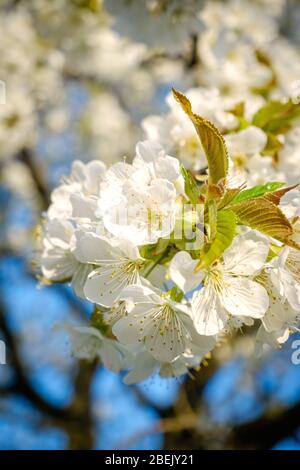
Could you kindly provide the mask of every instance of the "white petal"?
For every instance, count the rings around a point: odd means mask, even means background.
[[[292,308],[298,311],[300,311],[300,285],[295,283],[292,285],[290,285],[286,287],[286,289],[285,294],[288,301]]]
[[[128,240],[121,240],[119,244],[118,243],[118,247],[122,252],[125,256],[125,257],[129,259],[134,260],[141,258],[137,247],[132,241]]]
[[[233,134],[229,134],[226,138],[226,142],[228,146],[229,154],[234,156],[235,155],[253,155],[261,152],[264,148],[267,142],[267,135],[259,128],[254,126],[250,126],[244,130],[238,132]]]
[[[80,262],[85,263],[96,263],[96,261],[113,259],[111,252],[112,248],[105,239],[102,238],[91,232],[75,231],[76,243],[76,248],[73,253]]]
[[[76,271],[79,265],[78,261],[75,258],[71,252],[62,250],[59,248],[54,247],[44,251],[41,258],[41,267],[43,276],[54,281],[65,281],[70,279]]]
[[[190,291],[194,289],[202,283],[203,277],[202,272],[195,272],[195,268],[197,265],[199,260],[193,260],[190,255],[190,254],[184,251],[181,251],[176,254],[171,261],[169,267],[169,274],[172,281],[185,293]]]
[[[176,314],[175,312],[166,319],[163,315],[154,322],[152,317],[144,320],[142,335],[146,349],[152,354],[154,358],[162,362],[170,362],[184,352],[189,347],[191,339],[190,330],[192,327],[192,320],[184,314]]]
[[[172,182],[176,181],[179,177],[181,173],[180,172],[180,163],[178,159],[170,156],[168,155],[164,155],[166,156],[159,157],[157,161],[155,166],[158,179],[159,178],[163,178],[168,180]]]
[[[97,269],[92,272],[88,278],[84,287],[84,293],[87,299],[100,305],[111,307],[115,301],[119,299],[122,290],[133,282],[133,283],[138,284],[140,280],[137,272],[134,276],[129,273],[125,273],[122,269],[122,265],[120,263],[106,266]]]
[[[191,353],[200,357],[199,359],[209,352],[215,347],[216,343],[216,338],[213,336],[208,336],[200,335],[196,332],[193,332],[192,337],[192,341],[190,349]]]
[[[133,168],[132,165],[130,165],[124,162],[118,162],[111,166],[107,171],[105,175],[105,180],[106,180],[111,184],[115,184],[116,186],[120,186],[122,182],[126,181],[130,176],[133,172]]]
[[[275,291],[270,291],[270,306],[268,310],[262,320],[265,329],[269,332],[279,331],[292,320],[297,316],[298,311],[293,309],[287,301],[283,298]]]
[[[72,216],[75,217],[93,220],[95,217],[95,213],[97,206],[97,201],[89,197],[85,196],[81,193],[75,193],[70,195],[70,199],[72,207]]]
[[[160,297],[150,288],[146,286],[142,285],[132,285],[123,289],[122,293],[120,297],[121,300],[129,300],[136,304],[143,303],[151,303],[155,305],[161,303]]]
[[[135,367],[125,376],[123,380],[125,384],[130,385],[144,380],[152,374],[158,366],[159,364],[146,350],[137,356],[135,363]]]
[[[46,233],[52,245],[56,245],[55,246],[66,250],[70,248],[71,243],[71,239],[74,232],[74,227],[69,221],[64,220],[53,219],[47,223],[46,228]]]
[[[119,373],[122,367],[122,356],[121,352],[117,348],[117,342],[109,339],[105,339],[99,351],[99,355],[102,361],[104,366],[115,373]]]
[[[112,329],[113,333],[120,342],[127,345],[133,344],[137,344],[139,341],[139,330],[140,326],[138,322],[134,316],[131,314],[119,320],[114,324]]]
[[[150,163],[155,162],[162,152],[164,153],[162,146],[157,142],[155,141],[145,140],[147,141],[140,141],[136,146],[136,155],[146,163]]]
[[[214,335],[222,331],[226,323],[227,317],[225,309],[223,308],[215,291],[209,285],[194,293],[192,300],[192,312],[195,328],[200,335],[205,335],[209,336]]]
[[[170,304],[158,304],[145,303],[136,305],[128,316],[118,321],[113,328],[114,333],[120,341],[126,344],[132,344],[138,341],[143,342],[146,348],[153,357],[159,361],[166,362],[170,362],[181,354],[189,347],[191,338],[190,332],[193,328],[193,324],[191,319],[186,313],[176,310],[174,306]]]
[[[76,295],[81,298],[85,299],[84,290],[84,286],[86,282],[88,276],[92,270],[93,269],[90,265],[80,264],[78,262],[78,267],[75,272],[72,278],[72,286],[74,290]]]
[[[230,314],[238,316],[249,316],[255,318],[262,318],[269,307],[269,297],[265,288],[256,282],[245,278],[239,277],[241,278],[228,277],[223,280],[227,283],[226,288],[222,289],[220,296],[221,301],[223,305]]]
[[[162,178],[154,180],[149,188],[149,194],[153,201],[157,204],[164,204],[166,205],[164,210],[168,210],[172,206],[171,202],[175,201],[176,196],[176,192],[175,188],[173,184],[167,180]]]
[[[243,275],[245,276],[252,275],[259,271],[263,266],[266,260],[269,250],[269,243],[267,238],[255,231],[250,231],[236,237],[230,247],[225,251],[223,256],[225,265],[225,269],[226,271],[236,275]]]

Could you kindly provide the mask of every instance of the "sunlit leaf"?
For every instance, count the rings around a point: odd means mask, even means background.
[[[277,158],[278,152],[282,149],[283,145],[283,144],[277,136],[271,133],[267,133],[268,138],[267,143],[265,147],[262,151],[261,154],[264,156],[270,156],[274,158]]]
[[[286,244],[293,233],[292,225],[280,209],[280,208],[264,197],[254,199],[246,200],[234,205],[230,206],[230,209],[237,215],[238,221],[240,224],[248,226],[259,231]]]
[[[199,202],[199,188],[195,179],[187,169],[182,165],[181,166],[181,172],[183,176],[184,180],[184,186],[185,192],[190,201],[194,204],[200,203]]]
[[[230,204],[242,190],[244,186],[243,184],[242,186],[235,188],[231,188],[227,189],[221,199],[219,200],[218,205],[218,210],[220,210],[224,208]]]
[[[192,121],[199,136],[208,162],[209,174],[209,178],[212,183],[218,183],[221,179],[226,177],[228,169],[228,154],[224,138],[214,124],[207,120],[193,113],[191,104],[187,97],[174,89],[173,92],[175,98]]]
[[[284,187],[273,192],[267,194],[266,193],[264,197],[272,202],[273,204],[278,205],[279,205],[281,198],[288,192],[298,187],[298,184],[295,184],[295,185]]]
[[[208,217],[209,235],[209,239],[211,240],[215,239],[217,230],[217,205],[215,200],[210,200],[208,203]]]
[[[160,238],[156,244],[152,244],[144,245],[139,247],[139,251],[141,256],[146,259],[154,260],[167,250],[167,246],[168,248],[169,241],[168,239]]]
[[[268,193],[271,193],[284,186],[285,183],[279,182],[272,182],[261,185],[258,185],[252,188],[247,189],[242,191],[238,194],[236,195],[232,201],[233,204],[241,202],[247,200],[252,199],[263,196]]]
[[[224,252],[231,244],[234,238],[236,231],[236,217],[233,211],[229,210],[226,210],[217,212],[216,231],[214,240],[204,247],[200,254],[200,261],[198,264],[196,269],[199,270],[205,268],[209,266],[215,261],[221,257]]]
[[[284,131],[288,130],[292,120],[300,116],[300,104],[295,104],[290,100],[285,103],[278,101],[272,101],[263,106],[260,110],[257,111],[253,118],[253,124],[267,132],[277,134]]]

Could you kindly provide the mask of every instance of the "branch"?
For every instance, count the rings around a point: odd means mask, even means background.
[[[43,209],[47,209],[49,205],[50,201],[50,197],[47,185],[42,175],[41,169],[37,165],[33,155],[32,151],[27,148],[23,148],[17,156],[17,159],[26,165],[28,169],[35,184],[38,193],[40,197]]]
[[[271,448],[279,441],[293,434],[300,426],[300,403],[298,403],[290,408],[282,410],[279,414],[277,413],[273,415],[267,412],[264,416],[254,421],[235,427],[232,431],[229,441],[229,447],[233,446],[235,448],[250,448],[262,450]]]
[[[5,337],[6,343],[10,351],[11,364],[14,370],[16,377],[16,381],[14,385],[10,387],[10,390],[16,392],[23,394],[31,403],[41,411],[47,414],[53,418],[62,419],[66,419],[70,417],[68,412],[66,410],[57,408],[53,406],[39,395],[32,386],[30,382],[28,381],[25,369],[21,359],[15,339],[7,324],[3,307],[1,304],[0,319],[0,327]],[[9,388],[5,388],[2,392],[8,394]]]

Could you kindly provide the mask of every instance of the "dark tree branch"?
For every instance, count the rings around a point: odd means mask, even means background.
[[[249,448],[262,450],[271,448],[279,441],[293,434],[300,426],[300,403],[298,403],[290,408],[282,410],[281,412],[273,415],[268,412],[260,418],[254,421],[235,427],[232,431],[229,441],[229,447],[238,448]]]
[[[10,361],[16,376],[15,383],[7,388],[4,388],[4,393],[9,390],[23,394],[31,403],[33,405],[43,412],[54,418],[64,419],[68,418],[69,413],[62,409],[58,409],[45,400],[37,393],[28,380],[25,368],[22,362],[15,338],[9,328],[6,319],[3,306],[1,304],[0,319],[0,328],[4,335],[6,344],[9,350],[10,356]]]
[[[41,172],[41,169],[38,167],[33,155],[32,151],[24,147],[20,152],[17,157],[17,159],[26,165],[29,171],[34,182],[41,201],[41,205],[43,209],[47,209],[49,205],[50,201],[50,195],[46,184]]]

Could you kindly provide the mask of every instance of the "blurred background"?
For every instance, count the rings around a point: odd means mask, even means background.
[[[77,361],[71,355],[68,339],[63,331],[55,331],[55,324],[72,322],[84,322],[91,313],[92,306],[79,300],[67,285],[39,286],[35,274],[36,248],[42,211],[48,207],[51,192],[63,175],[67,175],[74,160],[102,159],[108,164],[133,155],[136,141],[144,136],[140,122],[147,115],[165,113],[169,109],[165,100],[172,86],[183,90],[198,86],[216,87],[223,95],[259,95],[286,96],[289,85],[300,79],[300,3],[296,0],[183,1],[171,0],[0,0],[0,164],[1,178],[0,201],[1,211],[0,246],[0,339],[6,347],[6,364],[0,365],[0,449],[300,449],[300,367],[291,363],[291,340],[282,348],[257,357],[251,328],[221,344],[196,374],[178,379],[163,379],[152,377],[142,384],[131,386],[123,385],[122,377],[104,369],[100,365]]]

